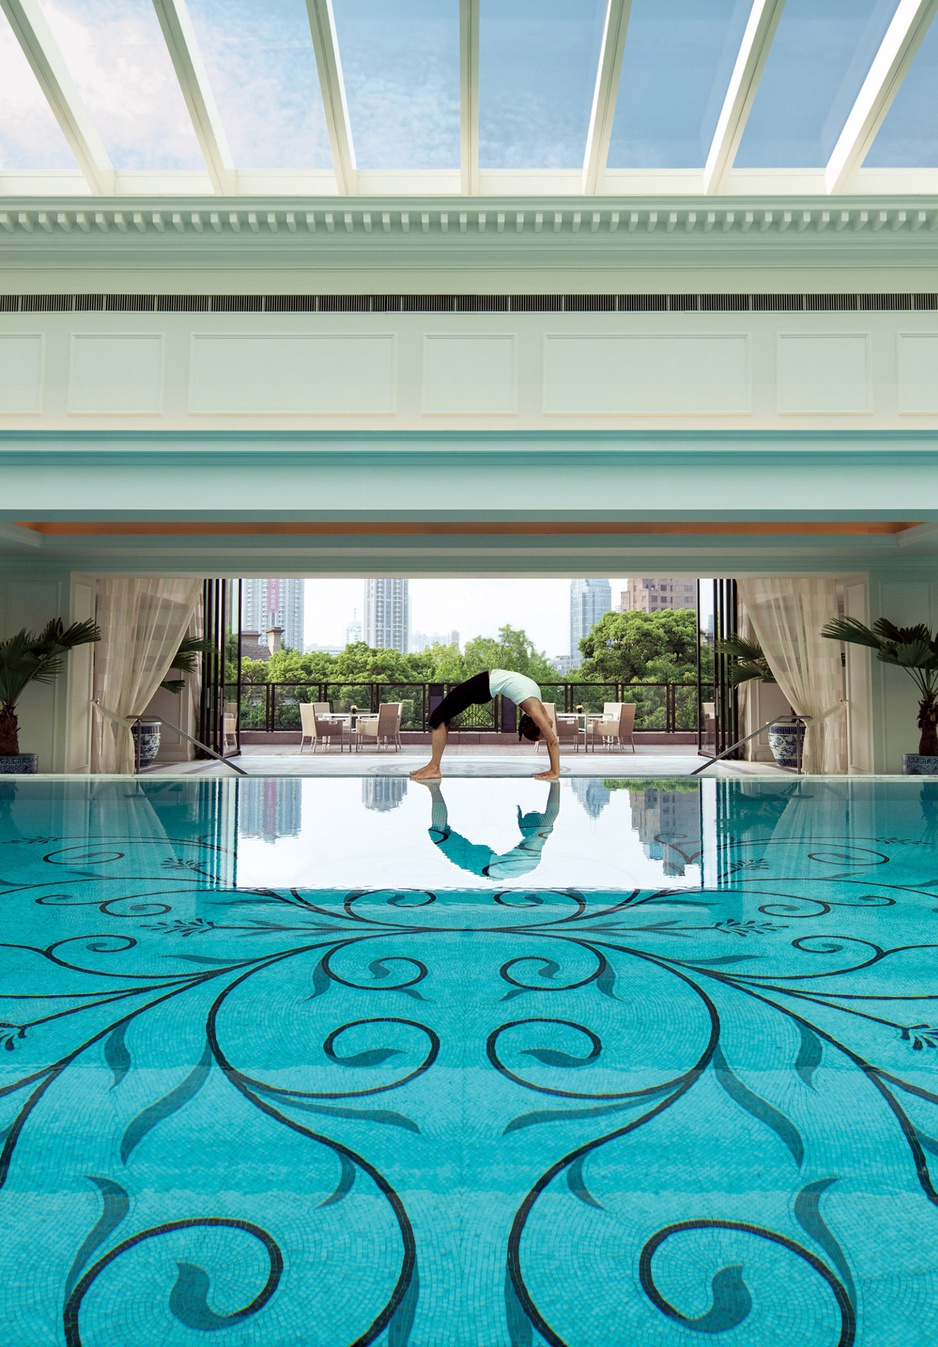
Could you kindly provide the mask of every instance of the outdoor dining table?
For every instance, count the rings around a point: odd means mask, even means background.
[[[343,725],[343,735],[340,739],[340,752],[344,752],[344,727],[347,722],[349,730],[349,748],[351,753],[353,747],[354,737],[357,731],[356,721],[367,713],[356,712],[352,713],[329,712],[327,718],[332,721],[341,721]]]
[[[600,721],[604,718],[602,713],[594,713],[583,711],[568,713],[556,713],[557,720],[572,721],[577,721],[584,738],[584,746],[589,747],[590,737],[587,729],[589,720]]]

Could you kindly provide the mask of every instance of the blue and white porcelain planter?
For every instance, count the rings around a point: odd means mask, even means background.
[[[0,756],[0,775],[15,774],[36,774],[38,770],[38,754],[32,753],[21,753],[16,755]]]
[[[162,722],[158,719],[149,719],[135,722],[131,728],[135,746],[135,759],[138,770],[150,766],[155,760],[159,752],[161,735],[161,726]]]
[[[938,776],[938,756],[917,754],[903,754],[903,773],[907,775],[920,776]]]
[[[784,768],[797,769],[801,766],[806,725],[799,718],[781,718],[768,727],[768,739],[770,748],[777,765]]]

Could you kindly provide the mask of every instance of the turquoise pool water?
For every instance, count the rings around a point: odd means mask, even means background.
[[[732,1347],[906,1347],[938,1341],[938,785],[918,780],[667,782],[448,780],[437,794],[399,779],[0,781],[0,1111],[0,1339],[20,1347],[190,1347],[200,1343],[302,1347],[625,1347],[713,1342]]]

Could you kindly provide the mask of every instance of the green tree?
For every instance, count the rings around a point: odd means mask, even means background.
[[[580,667],[581,680],[636,682],[692,682],[696,680],[697,624],[696,613],[691,609],[674,609],[652,614],[640,612],[608,612],[578,644],[585,658]]]
[[[467,677],[487,669],[503,668],[527,675],[540,683],[553,683],[559,681],[559,675],[544,653],[537,650],[525,631],[506,625],[499,629],[498,638],[476,637],[466,643],[463,659],[465,670],[462,676]]]
[[[466,670],[466,661],[464,656],[456,645],[434,643],[427,647],[423,653],[431,662],[433,671],[430,681],[438,681],[452,683],[459,683],[469,676]]]
[[[689,686],[676,692],[674,707],[676,728],[692,729],[697,726],[697,616],[693,609],[674,609],[652,614],[640,612],[608,612],[579,643],[585,658],[579,669],[579,680],[653,684],[682,683]],[[627,698],[636,702],[636,722],[642,729],[665,729],[668,722],[666,689],[662,687],[650,687],[646,693],[633,688]],[[584,703],[598,700],[594,689],[592,697],[584,694]]]

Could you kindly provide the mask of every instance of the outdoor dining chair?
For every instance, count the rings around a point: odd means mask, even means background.
[[[561,715],[559,718],[556,712],[556,704],[544,702],[543,706],[547,712],[561,747],[566,743],[573,742],[578,753],[580,740],[580,732],[578,717]],[[540,750],[542,739],[535,742],[536,751]]]
[[[309,742],[314,752],[320,742],[332,742],[338,737],[341,752],[344,746],[343,737],[346,721],[329,716],[327,707],[325,715],[317,709],[319,704],[301,703],[299,705],[301,720],[301,737],[300,750],[301,754]]]
[[[627,741],[634,754],[634,727],[636,703],[619,703],[617,714],[608,717],[604,714],[603,719],[591,719],[587,721],[587,745],[595,748],[600,741],[604,747],[615,743],[623,750]]]
[[[396,703],[382,703],[376,716],[360,716],[357,721],[356,730],[360,747],[363,741],[373,741],[378,748],[393,742],[397,752],[401,747],[400,731],[403,706],[402,702]]]

